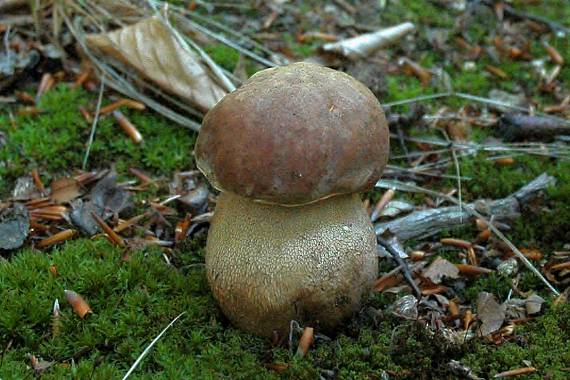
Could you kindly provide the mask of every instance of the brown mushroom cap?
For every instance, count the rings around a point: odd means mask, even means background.
[[[264,202],[285,205],[299,205],[314,202],[331,196],[365,191],[373,187],[381,175],[388,159],[389,143],[387,122],[378,101],[368,88],[347,74],[314,64],[298,63],[291,65],[259,71],[240,88],[224,97],[205,117],[196,145],[195,153],[198,167],[218,190],[230,192]]]

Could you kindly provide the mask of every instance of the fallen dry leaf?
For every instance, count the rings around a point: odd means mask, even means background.
[[[424,270],[423,276],[431,280],[435,284],[439,284],[444,277],[454,279],[458,278],[459,270],[456,266],[447,260],[440,257],[438,257],[429,267]]]
[[[539,313],[541,309],[542,305],[545,301],[543,298],[535,294],[533,294],[526,299],[525,304],[526,310],[528,315],[531,315]]]
[[[70,201],[76,198],[81,195],[80,187],[78,182],[74,179],[70,178],[61,178],[54,180],[51,184],[51,199],[58,203],[65,203]]]
[[[150,17],[132,25],[104,34],[92,34],[87,36],[86,41],[89,47],[98,50],[108,56],[136,69],[143,75],[156,83],[165,90],[178,96],[190,104],[205,112],[211,108],[226,94],[225,90],[212,80],[204,67],[199,61],[199,57],[192,52],[185,50],[157,17]]]
[[[480,329],[480,333],[482,336],[486,336],[500,329],[505,319],[505,308],[497,303],[492,293],[482,292],[478,294],[477,305],[478,316],[482,323]]]

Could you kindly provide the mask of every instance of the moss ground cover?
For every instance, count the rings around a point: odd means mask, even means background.
[[[40,375],[46,379],[99,379],[120,378],[146,346],[176,315],[186,312],[154,348],[131,378],[144,379],[202,378],[261,379],[281,378],[302,379],[326,378],[332,370],[338,379],[379,379],[384,371],[391,378],[462,378],[449,370],[449,360],[458,360],[472,368],[477,375],[488,378],[501,371],[523,367],[528,360],[539,371],[527,378],[567,379],[570,375],[570,305],[547,305],[542,316],[515,328],[515,339],[498,346],[480,339],[456,347],[414,322],[393,318],[388,308],[397,296],[376,293],[363,311],[329,339],[318,337],[308,356],[300,360],[288,348],[245,334],[233,328],[218,310],[205,281],[203,262],[204,234],[198,234],[174,250],[172,265],[166,263],[157,249],[133,251],[130,262],[121,261],[122,252],[104,240],[80,238],[44,252],[27,248],[0,257],[0,379],[28,379],[36,376],[30,365],[30,355],[54,363]],[[46,93],[38,107],[44,112],[36,116],[17,116],[14,108],[0,109],[0,130],[6,141],[0,152],[0,199],[6,199],[16,179],[37,167],[45,183],[81,166],[89,129],[77,107],[95,103],[95,95],[62,85]],[[570,163],[542,157],[518,156],[515,165],[500,168],[482,154],[461,160],[461,175],[473,178],[463,183],[464,200],[505,197],[544,171],[556,177],[558,182],[540,207],[531,209],[512,226],[509,236],[518,247],[538,248],[547,256],[570,241]],[[131,167],[142,168],[157,177],[170,177],[173,171],[193,169],[192,148],[196,135],[150,112],[126,112],[146,140],[140,147],[124,137],[111,117],[100,121],[90,160],[90,168],[106,168],[114,165],[121,176]],[[483,68],[492,62],[486,57],[475,62],[475,68],[466,70],[427,46],[425,28],[454,28],[454,17],[427,1],[399,1],[380,15],[381,25],[389,25],[408,19],[419,24],[418,47],[424,51],[417,59],[422,65],[443,67],[449,74],[454,89],[484,96],[493,88],[511,91],[530,89],[538,84],[525,65],[505,60],[498,66],[508,74],[507,80],[497,81]],[[386,78],[386,102],[437,92],[438,88],[423,88],[415,78],[399,74]],[[488,291],[503,301],[512,286],[507,279],[493,275],[467,282],[462,299],[473,303],[480,291]],[[527,10],[568,23],[570,9],[553,0],[534,7],[521,0],[512,3]],[[81,321],[64,301],[65,288],[82,293],[94,311]],[[232,70],[239,59],[235,52],[217,44],[206,49],[225,69]],[[466,31],[471,43],[488,44],[491,37],[484,15]],[[523,271],[519,288],[548,296],[545,288],[532,275]],[[315,46],[300,45],[290,36],[285,39],[291,50],[300,56],[312,55]],[[61,303],[61,332],[54,334],[51,310],[56,297]],[[569,39],[553,39],[553,45],[570,61]],[[556,102],[550,94],[530,94],[532,99],[547,105]],[[472,238],[476,231],[469,229],[450,232],[448,236]],[[570,67],[564,65],[559,76],[567,83],[570,79]],[[441,104],[456,108],[466,104],[456,100],[444,100]],[[531,51],[542,54],[541,41],[533,39]],[[474,134],[481,141],[490,136],[489,131],[477,130]],[[444,181],[437,186],[455,186],[454,181]],[[380,192],[368,195],[377,201]],[[57,268],[57,276],[50,272],[50,266]],[[370,307],[381,312],[371,314]],[[453,45],[453,31],[448,43]]]

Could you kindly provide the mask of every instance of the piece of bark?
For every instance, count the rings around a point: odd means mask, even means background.
[[[325,44],[321,49],[325,52],[331,52],[339,54],[352,60],[360,59],[368,56],[380,49],[388,46],[396,42],[415,29],[414,23],[406,22],[401,24],[362,35],[332,43]]]
[[[552,141],[556,135],[570,135],[570,123],[566,123],[552,118],[537,116],[531,116],[519,114],[508,114],[501,117],[497,133],[507,141],[529,140]]]
[[[445,230],[467,225],[472,223],[474,218],[466,209],[474,209],[485,215],[494,216],[496,221],[512,220],[519,217],[525,205],[542,191],[556,182],[555,178],[544,173],[514,193],[505,198],[491,201],[485,200],[480,200],[472,203],[464,204],[461,210],[458,206],[454,206],[416,211],[404,217],[375,225],[376,234],[380,235],[388,231],[395,235],[402,242],[406,240],[431,236]]]

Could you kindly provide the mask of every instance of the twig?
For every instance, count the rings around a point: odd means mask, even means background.
[[[90,133],[84,158],[82,165],[82,169],[85,170],[87,165],[87,163],[90,153],[91,148],[93,143],[96,130],[100,114],[101,106],[103,95],[105,83],[105,76],[103,72],[100,80],[101,82],[100,87],[96,109],[92,124]]]
[[[150,350],[156,343],[164,334],[180,317],[187,312],[182,312],[167,325],[153,340],[145,349],[139,356],[122,379],[122,380],[126,380],[136,368],[147,354]]]
[[[457,178],[458,194],[459,208],[459,212],[462,212],[462,188],[461,175],[459,163],[455,150],[455,149],[452,145],[449,149],[454,162]],[[452,142],[448,135],[445,131],[442,131],[445,138],[448,142]],[[463,221],[461,218],[460,222],[462,223]]]
[[[402,259],[396,250],[392,247],[390,243],[384,239],[377,233],[377,242],[389,252],[392,257],[401,268],[403,273],[404,277],[413,290],[415,294],[417,299],[420,300],[422,295],[421,296],[421,292],[413,280],[411,272],[409,267],[406,261]]]
[[[488,224],[490,230],[510,248],[515,254],[555,295],[560,294],[519,250],[516,246],[505,237],[499,229],[477,210],[482,208],[490,215],[506,217],[518,213],[523,202],[538,192],[555,183],[554,177],[543,174],[507,198],[494,201],[488,204],[474,203],[465,205],[463,213],[457,212],[456,207],[449,207],[415,212],[410,215],[388,222],[376,224],[376,234],[379,235],[388,230],[402,240],[422,236],[428,236],[439,232],[444,229],[460,226],[459,220],[470,215],[481,219]],[[399,189],[405,188],[443,198],[452,203],[458,205],[459,201],[452,196],[410,184],[400,183]],[[399,181],[392,181],[387,185],[391,187]]]
[[[479,96],[466,93],[450,91],[452,92],[446,92],[429,95],[424,95],[408,99],[392,102],[382,104],[383,107],[386,108],[431,100],[448,97],[455,97],[480,103],[513,109],[525,113],[529,113],[529,109],[523,107],[515,106],[510,104]],[[536,112],[534,114],[555,120],[564,125],[570,125],[570,121],[542,112]]]

